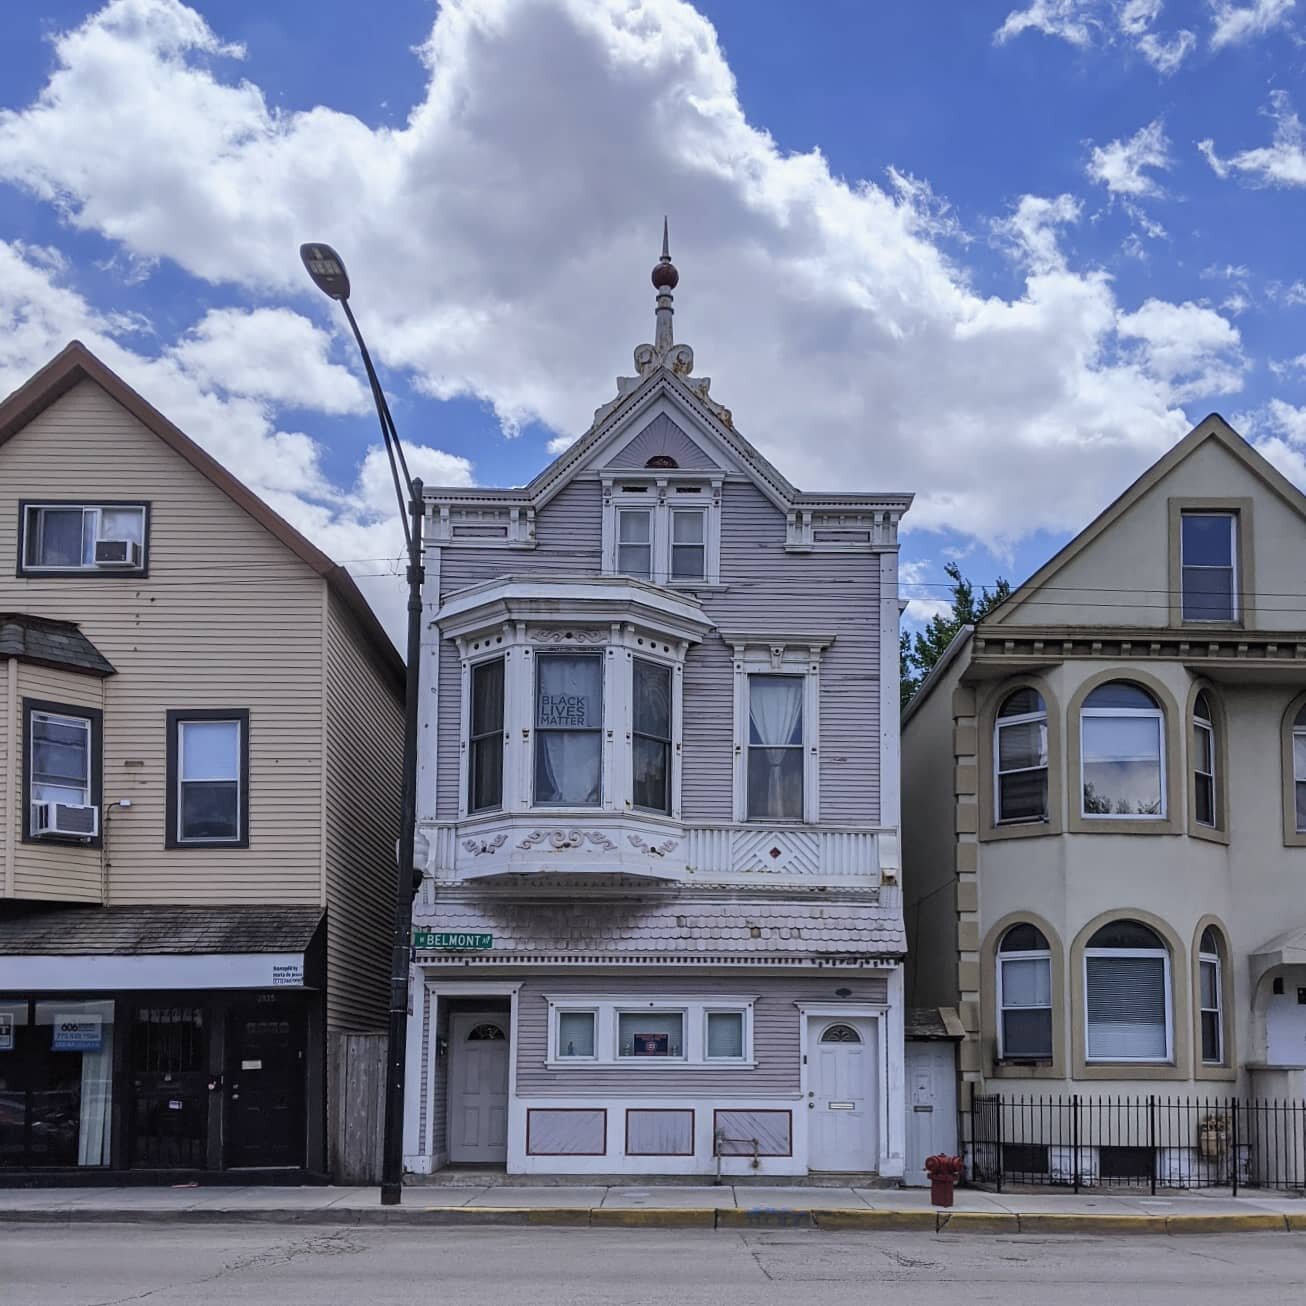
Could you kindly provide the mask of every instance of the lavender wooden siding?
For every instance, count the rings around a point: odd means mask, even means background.
[[[821,824],[877,824],[879,819],[879,556],[853,553],[787,554],[785,516],[752,484],[728,481],[723,490],[721,537],[721,591],[704,590],[699,596],[715,625],[727,631],[834,632],[837,639],[824,655],[821,668],[820,775]],[[733,667],[731,650],[713,633],[686,657],[682,813],[685,822],[730,822],[733,818]],[[508,574],[592,575],[601,573],[601,489],[596,481],[576,481],[565,488],[538,514],[535,550],[479,549],[446,546],[440,563],[441,596]],[[461,679],[456,646],[447,641],[441,645],[439,679],[439,750],[436,780],[437,819],[457,819]]]
[[[887,981],[880,977],[836,977],[812,978],[727,975],[665,976],[574,975],[566,973],[527,979],[519,992],[517,1034],[517,1094],[523,1097],[640,1095],[709,1097],[714,1094],[771,1097],[800,1092],[800,1017],[797,1002],[833,1000],[835,988],[852,988],[851,1003],[885,1001]],[[756,1067],[673,1070],[587,1066],[557,1070],[547,1069],[548,995],[649,998],[753,997],[753,1047]]]
[[[645,467],[650,458],[661,455],[671,457],[680,469],[716,469],[719,465],[680,427],[667,414],[661,414],[650,422],[623,448],[605,463],[606,467],[628,469]]]

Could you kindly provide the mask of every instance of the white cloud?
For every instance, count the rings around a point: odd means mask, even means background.
[[[1216,49],[1244,43],[1286,24],[1297,0],[1255,0],[1251,5],[1238,5],[1226,0],[1210,0],[1212,15],[1211,48]]]
[[[1169,149],[1170,142],[1165,134],[1163,120],[1158,118],[1142,127],[1129,140],[1114,140],[1106,145],[1093,147],[1086,171],[1090,179],[1105,185],[1112,195],[1138,198],[1158,196],[1163,193],[1156,179],[1146,174],[1148,169],[1168,170],[1172,165]]]
[[[1239,316],[1253,307],[1253,303],[1247,295],[1239,291],[1229,295],[1222,301],[1220,306],[1222,310],[1234,316]]]
[[[1131,47],[1158,72],[1166,77],[1176,71],[1196,47],[1197,37],[1191,30],[1181,28],[1166,36],[1152,29],[1163,11],[1163,0],[1035,0],[1027,8],[1010,12],[993,38],[1000,45],[1029,30],[1060,39],[1080,49],[1121,45]]]
[[[1306,486],[1306,406],[1296,406],[1280,399],[1272,399],[1260,409],[1238,415],[1234,422],[1260,452],[1282,473],[1299,486]],[[1298,365],[1306,359],[1292,360]]]
[[[967,531],[998,549],[1032,531],[1079,525],[1189,427],[1184,402],[1238,386],[1243,365],[1236,329],[1197,305],[1123,305],[1103,270],[1077,263],[1072,244],[1081,209],[1071,197],[1024,196],[998,228],[1012,254],[1019,289],[1009,297],[976,293],[938,198],[900,171],[884,185],[835,178],[820,153],[784,154],[767,133],[747,121],[711,24],[678,0],[446,0],[422,51],[430,83],[402,129],[375,129],[328,107],[279,112],[225,60],[229,47],[175,0],[116,0],[55,44],[56,71],[32,106],[0,117],[0,173],[61,206],[69,223],[116,240],[125,258],[170,261],[207,282],[249,287],[263,304],[291,293],[325,313],[295,257],[300,239],[328,238],[345,254],[375,353],[424,394],[473,396],[492,405],[505,427],[538,419],[563,442],[585,428],[653,323],[645,270],[655,257],[659,216],[668,211],[680,282],[675,325],[744,431],[802,487],[916,488],[912,525]],[[168,412],[233,462],[257,466],[263,491],[339,541],[385,499],[381,486],[339,488],[321,477],[312,440],[276,430],[271,399],[210,392],[167,350],[160,359],[126,358]],[[57,331],[23,365],[33,366],[63,342]],[[245,435],[221,434],[234,413]],[[1197,331],[1196,344],[1166,334]]]
[[[331,336],[299,314],[285,308],[260,308],[250,311],[230,308],[209,311],[184,338],[167,352],[204,386],[331,414],[367,412],[373,405],[368,391],[346,367],[330,362]]]
[[[1221,159],[1216,152],[1213,141],[1209,139],[1198,142],[1198,148],[1221,179],[1238,172],[1256,185],[1285,186],[1306,186],[1306,137],[1301,120],[1294,111],[1287,91],[1277,90],[1270,95],[1270,105],[1266,112],[1276,125],[1272,145],[1243,151],[1226,159]]]

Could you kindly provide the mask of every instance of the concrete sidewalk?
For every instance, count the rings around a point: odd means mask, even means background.
[[[381,1207],[376,1188],[316,1187],[229,1187],[0,1189],[0,1223],[283,1223],[307,1225],[407,1225],[532,1224],[574,1226],[764,1228],[812,1226],[828,1229],[892,1229],[957,1233],[1091,1233],[1306,1232],[1306,1199],[1288,1194],[1256,1192],[1236,1197],[1218,1191],[1150,1196],[1136,1194],[992,1193],[960,1188],[951,1210],[935,1208],[922,1189],[749,1186],[485,1186],[407,1187],[400,1207]]]

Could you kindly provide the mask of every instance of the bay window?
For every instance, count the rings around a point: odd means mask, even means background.
[[[70,838],[94,844],[98,839],[101,792],[101,737],[102,715],[99,710],[30,699],[23,700],[23,839]]]
[[[1046,704],[1036,689],[1025,687],[1014,691],[1005,698],[998,712],[994,727],[995,822],[1002,823],[1046,821],[1048,813],[1048,724]]]
[[[1090,938],[1084,954],[1086,1060],[1093,1061],[1162,1063],[1172,1061],[1172,994],[1170,953],[1157,932],[1136,921],[1122,920],[1104,925]]]
[[[1208,1065],[1225,1065],[1224,1037],[1222,943],[1218,931],[1212,926],[1207,926],[1202,933],[1199,946],[1199,989],[1200,1051],[1202,1063]]]
[[[1155,699],[1143,688],[1125,681],[1113,681],[1095,688],[1085,699],[1081,713],[1082,816],[1087,817],[1123,817],[1135,819],[1159,819],[1165,816],[1164,716]]]
[[[1201,691],[1195,700],[1192,728],[1194,787],[1194,819],[1200,824],[1210,827],[1217,826],[1215,773],[1216,761],[1215,734],[1212,711],[1206,691]]]
[[[596,806],[601,802],[603,715],[603,655],[546,653],[536,657],[536,687],[534,796],[536,805],[573,807]]]
[[[670,667],[640,659],[633,659],[632,748],[633,805],[637,808],[664,813],[671,811],[671,694],[672,676]]]
[[[1297,834],[1306,834],[1306,705],[1296,715],[1293,721],[1291,736],[1292,780],[1293,822]]]
[[[748,677],[748,705],[747,820],[802,821],[804,813],[804,724],[803,720],[804,680],[798,676],[755,674]]]

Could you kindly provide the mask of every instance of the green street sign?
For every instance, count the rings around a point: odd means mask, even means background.
[[[413,937],[413,946],[418,949],[451,950],[483,950],[493,947],[493,935],[488,933],[439,932],[432,931],[415,931]]]

